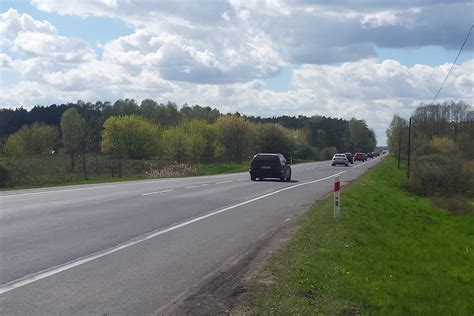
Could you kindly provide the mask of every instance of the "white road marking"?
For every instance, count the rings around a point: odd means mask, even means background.
[[[209,185],[210,184],[207,183],[199,185],[199,187],[204,187]]]
[[[242,179],[238,179],[235,181],[244,181],[249,179],[244,178]]]
[[[150,184],[172,180],[173,179],[156,179],[158,180],[150,181],[143,181],[139,182],[135,181],[131,181],[127,183],[119,183],[115,184],[105,185],[90,187],[85,187],[68,189],[54,190],[48,191],[32,192],[16,194],[6,195],[0,195],[1,198],[5,198],[22,196],[35,195],[55,193],[69,192],[74,191],[86,190],[106,188],[114,187],[119,186],[135,185],[140,184]]]
[[[369,161],[368,159],[367,161],[357,165],[358,166],[352,167],[354,168],[358,168],[370,162],[376,161],[377,159],[378,158],[373,158],[373,159]]]
[[[203,220],[216,215],[236,208],[265,198],[276,194],[302,186],[324,181],[347,172],[346,170],[338,173],[322,178],[286,187],[257,197],[243,202],[220,209],[198,217],[167,228],[150,232],[142,235],[123,243],[103,251],[70,261],[66,263],[41,271],[34,273],[28,275],[5,284],[0,285],[0,294],[3,294],[13,290],[54,275],[108,255],[153,238],[178,229]]]
[[[200,186],[198,185],[195,185],[186,187],[184,188],[186,189],[198,188]]]
[[[169,192],[173,191],[173,189],[169,189],[167,190],[159,191],[147,193],[142,194],[140,195],[145,196],[157,194]]]
[[[226,181],[217,182],[214,184],[223,184],[233,182],[232,180],[230,180]]]

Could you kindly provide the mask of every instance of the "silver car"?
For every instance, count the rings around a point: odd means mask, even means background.
[[[332,159],[332,166],[334,166],[338,164],[341,164],[347,166],[349,165],[349,162],[345,154],[335,154]]]

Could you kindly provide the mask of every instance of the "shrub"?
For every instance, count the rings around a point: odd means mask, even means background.
[[[319,160],[320,156],[320,152],[319,148],[314,147],[304,144],[306,145],[301,145],[299,149],[295,152],[295,158],[298,159],[318,160]]]
[[[10,179],[10,172],[7,168],[6,166],[0,165],[0,187],[5,187],[7,186]]]
[[[145,173],[148,178],[172,177],[179,177],[190,176],[196,173],[197,169],[191,165],[187,164],[175,164],[177,165],[172,165],[165,167],[161,169],[154,169],[150,168],[150,170]]]
[[[423,145],[415,152],[414,167],[412,173],[412,177],[408,184],[409,189],[416,194],[427,196],[449,196],[455,194],[463,194],[468,192],[469,184],[472,180],[471,173],[464,168],[464,163],[462,159],[461,153],[456,145],[452,140],[445,138],[435,138],[430,142]]]
[[[337,151],[336,147],[327,147],[322,150],[321,149],[320,156],[320,160],[328,160],[332,159],[332,158]]]

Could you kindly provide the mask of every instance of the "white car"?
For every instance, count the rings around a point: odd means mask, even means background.
[[[350,165],[349,164],[349,162],[345,154],[335,154],[332,159],[332,166],[334,166],[338,164],[342,164],[346,166]]]

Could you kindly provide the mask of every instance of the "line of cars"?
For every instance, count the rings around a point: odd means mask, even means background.
[[[282,154],[278,153],[257,153],[251,161],[249,171],[251,180],[254,181],[258,179],[261,180],[265,178],[276,178],[282,181],[291,181],[292,171],[290,165]],[[363,153],[356,153],[353,157],[351,153],[336,153],[332,159],[332,166],[340,164],[348,166],[356,161],[365,161],[369,158],[373,158],[379,155],[378,153],[371,153],[367,154]]]
[[[351,153],[336,153],[333,157],[331,161],[332,166],[335,166],[341,164],[347,166],[349,166],[349,164],[352,164],[357,161],[361,161],[362,162],[367,161],[368,158],[374,158],[380,155],[376,152],[367,153],[363,153],[359,152],[354,154],[354,156],[353,157]]]

